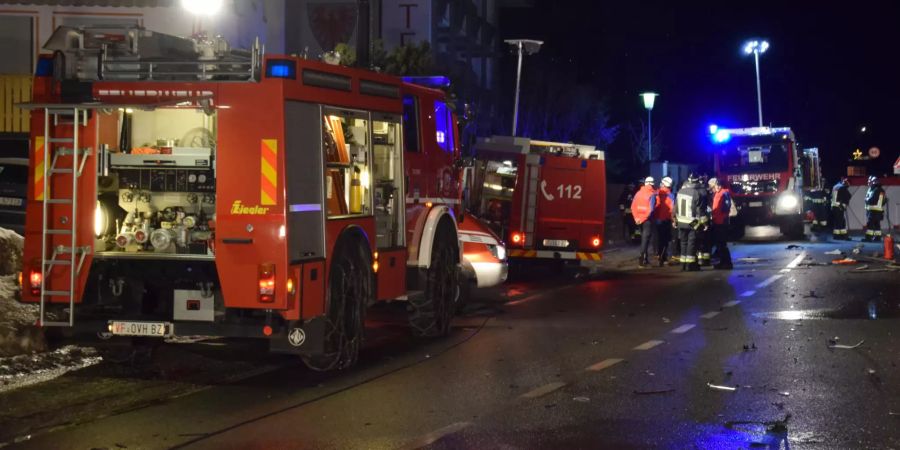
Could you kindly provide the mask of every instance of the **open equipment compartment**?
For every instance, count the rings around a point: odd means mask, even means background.
[[[118,146],[106,145],[98,169],[98,204],[95,216],[95,252],[99,257],[132,257],[149,256],[163,260],[167,256],[211,258],[215,218],[216,186],[216,113],[213,109],[189,107],[161,107],[144,109],[121,108],[118,112]]]

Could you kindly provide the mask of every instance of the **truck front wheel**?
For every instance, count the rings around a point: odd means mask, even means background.
[[[409,319],[413,334],[417,337],[437,337],[446,335],[449,331],[459,292],[458,246],[455,231],[449,218],[445,218],[440,221],[434,240],[430,265],[427,270],[424,295],[415,296],[410,298],[411,313]]]

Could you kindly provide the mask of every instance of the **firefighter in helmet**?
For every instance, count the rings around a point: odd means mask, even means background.
[[[673,198],[672,187],[673,179],[667,176],[662,178],[659,189],[657,193],[657,203],[655,212],[657,223],[657,248],[658,264],[661,268],[668,259],[669,248],[672,236],[674,199]]]
[[[708,221],[705,189],[700,183],[698,177],[691,173],[677,194],[675,203],[676,207],[675,212],[676,223],[681,243],[681,262],[683,271],[699,271],[697,252],[697,230],[706,226]]]
[[[711,266],[711,235],[708,222],[697,228],[696,236],[696,240],[698,264],[701,266]],[[701,201],[706,206],[705,217],[709,217],[709,210],[711,194],[708,184],[708,176],[703,174],[698,181],[700,185],[699,192],[703,198]]]
[[[850,240],[847,227],[846,212],[851,196],[849,189],[849,182],[847,177],[842,177],[832,189],[831,196],[831,210],[832,238],[835,240]]]
[[[655,235],[655,211],[657,200],[657,192],[654,187],[654,178],[650,176],[645,178],[642,188],[635,194],[631,205],[631,209],[634,219],[635,224],[640,227],[641,233],[641,250],[639,262],[639,267],[647,267],[649,264],[649,258],[648,254],[650,245]]]
[[[865,232],[864,241],[880,241],[882,237],[881,222],[884,216],[884,207],[887,202],[884,190],[878,177],[874,176],[870,176],[868,180],[868,188],[865,199],[865,205],[867,221]]]
[[[809,202],[809,210],[813,212],[812,227],[812,231],[821,231],[826,229],[828,225],[828,210],[827,205],[828,197],[827,193],[823,187],[814,187],[807,195]]]

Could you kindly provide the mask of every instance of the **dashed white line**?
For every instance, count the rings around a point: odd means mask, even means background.
[[[661,344],[665,342],[664,341],[658,340],[651,340],[637,346],[632,349],[635,350],[648,350]]]
[[[526,393],[521,395],[522,398],[537,398],[546,395],[563,387],[567,384],[563,382],[553,382],[534,389]]]
[[[806,252],[801,252],[801,254],[800,254],[786,266],[786,269],[791,269],[795,268],[804,260],[806,256]]]
[[[690,330],[696,326],[697,325],[691,324],[686,324],[672,330],[671,333],[680,334],[682,334]]]
[[[720,311],[711,311],[700,316],[700,318],[707,319],[711,319],[715,317],[720,314]]]
[[[779,279],[783,277],[785,275],[777,274],[770,277],[762,282],[758,283],[757,286],[758,289],[764,288],[768,286]]]
[[[756,291],[754,290],[749,290],[744,292],[740,295],[743,297],[749,297],[755,294]]]
[[[721,305],[724,307],[733,307],[741,303],[739,300],[733,300]]]
[[[585,370],[590,371],[600,371],[615,365],[623,361],[623,359],[617,358],[610,358],[599,362],[586,368]]]

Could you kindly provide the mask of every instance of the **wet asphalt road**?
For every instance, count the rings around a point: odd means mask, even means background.
[[[165,402],[36,435],[14,446],[25,448],[436,448],[900,448],[900,272],[850,273],[855,266],[807,266],[834,259],[823,252],[837,248],[849,250],[853,244],[801,243],[803,249],[786,249],[787,242],[735,245],[736,270],[683,273],[672,267],[637,270],[630,265],[583,282],[534,270],[501,288],[480,293],[465,317],[458,318],[452,336],[435,342],[415,342],[407,337],[400,308],[385,308],[372,314],[369,345],[358,368],[343,373],[322,375],[310,372],[291,359],[260,357],[278,369],[234,383],[214,385]],[[835,336],[841,345],[863,344],[853,349],[828,348]]]

